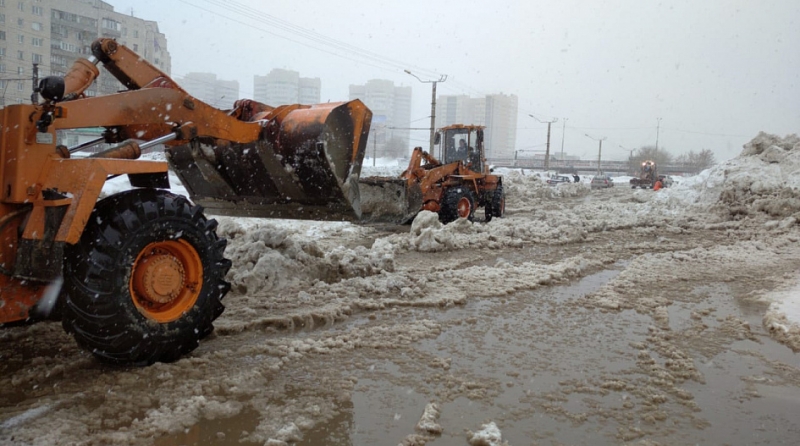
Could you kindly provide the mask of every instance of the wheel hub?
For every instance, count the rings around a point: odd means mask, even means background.
[[[203,279],[203,265],[198,253],[190,243],[182,239],[153,242],[142,249],[134,262],[130,279],[130,287],[131,297],[135,306],[146,317],[160,323],[167,323],[178,319],[193,307],[202,289]]]
[[[166,252],[155,252],[142,260],[136,271],[137,276],[135,281],[137,293],[146,300],[160,304],[168,303],[175,299],[183,287],[185,279],[185,272],[182,264],[176,257]]]
[[[469,198],[463,197],[458,201],[457,206],[457,210],[459,217],[464,218],[470,217],[471,209],[471,204]]]

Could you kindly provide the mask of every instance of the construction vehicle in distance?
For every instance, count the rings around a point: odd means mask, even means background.
[[[269,106],[252,101],[238,101],[231,111],[218,110],[190,96],[167,75],[112,39],[98,39],[91,44],[92,58],[78,60],[65,77],[49,76],[40,81],[30,104],[7,105],[0,110],[0,243],[0,325],[32,321],[56,314],[79,344],[100,359],[115,363],[141,365],[174,360],[191,351],[213,330],[213,322],[223,311],[222,299],[231,286],[224,280],[232,262],[224,257],[226,241],[216,235],[217,222],[206,217],[199,202],[233,215],[287,216],[317,219],[359,219],[357,184],[372,113],[359,101],[313,105]],[[86,97],[84,92],[99,75],[99,62],[127,88],[124,92],[100,97]],[[103,138],[70,149],[57,143],[57,131],[79,128],[104,128]],[[106,179],[127,174],[133,189],[97,201]],[[193,196],[194,202],[169,192],[168,162]],[[168,163],[138,159],[142,149],[165,143]],[[88,157],[72,158],[70,153],[103,143],[116,145]]]
[[[658,178],[657,167],[655,161],[649,160],[642,161],[639,176],[631,179],[630,182],[631,187],[635,189],[636,187],[645,188],[653,188]]]
[[[460,218],[473,219],[477,208],[484,207],[486,222],[495,217],[503,217],[505,209],[505,196],[501,176],[492,174],[486,162],[484,142],[484,127],[473,125],[452,125],[436,130],[435,143],[438,147],[439,159],[417,147],[413,150],[408,167],[399,177],[364,177],[359,181],[360,199],[363,220],[405,222],[412,220],[422,210],[437,212],[441,221],[446,224]]]

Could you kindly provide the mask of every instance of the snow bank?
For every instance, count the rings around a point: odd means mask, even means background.
[[[789,217],[800,211],[800,199],[796,196],[800,185],[800,138],[794,134],[782,138],[762,132],[747,144],[741,154],[735,158],[706,170],[693,178],[689,178],[669,189],[664,189],[653,197],[652,204],[671,207],[689,206],[698,211],[713,211],[725,216],[732,217],[762,213],[772,217]]]
[[[394,259],[391,245],[382,242],[374,243],[372,248],[357,246],[351,249],[341,246],[325,249],[313,238],[308,237],[308,230],[301,224],[290,225],[280,221],[274,223],[270,220],[249,221],[244,226],[239,219],[221,218],[217,233],[228,240],[226,255],[236,266],[229,271],[227,278],[236,292],[255,296],[268,294],[289,287],[316,281],[332,282],[351,277],[368,277],[384,271],[394,271]]]

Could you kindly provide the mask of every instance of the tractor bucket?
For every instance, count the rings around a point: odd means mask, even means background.
[[[166,148],[167,159],[194,201],[203,206],[211,213],[234,216],[320,220],[357,220],[361,218],[358,184],[372,113],[359,99],[349,102],[312,105],[290,105],[268,110],[252,119],[263,123],[263,129],[257,141],[244,144],[199,138],[186,145]]]
[[[361,200],[362,219],[366,221],[383,222],[389,222],[403,224],[410,222],[423,207],[422,192],[418,183],[401,178],[393,177],[364,177],[359,182],[359,188]]]

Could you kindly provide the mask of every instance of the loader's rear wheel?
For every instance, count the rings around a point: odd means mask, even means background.
[[[200,207],[191,205],[186,198],[161,190],[139,189],[114,195],[97,203],[79,243],[67,249],[63,327],[73,334],[79,344],[101,359],[113,363],[139,365],[173,361],[196,348],[200,340],[212,332],[213,322],[224,310],[221,300],[231,286],[223,280],[232,263],[222,256],[227,242],[216,235],[216,221],[206,219]]]
[[[475,206],[475,199],[472,193],[468,188],[461,186],[456,186],[445,191],[439,216],[440,221],[445,224],[452,222],[459,218],[468,218],[471,222],[474,218]]]
[[[502,184],[498,184],[497,188],[496,188],[489,205],[487,205],[485,209],[486,214],[486,221],[489,222],[492,217],[503,217],[505,210],[505,195],[504,190]]]

